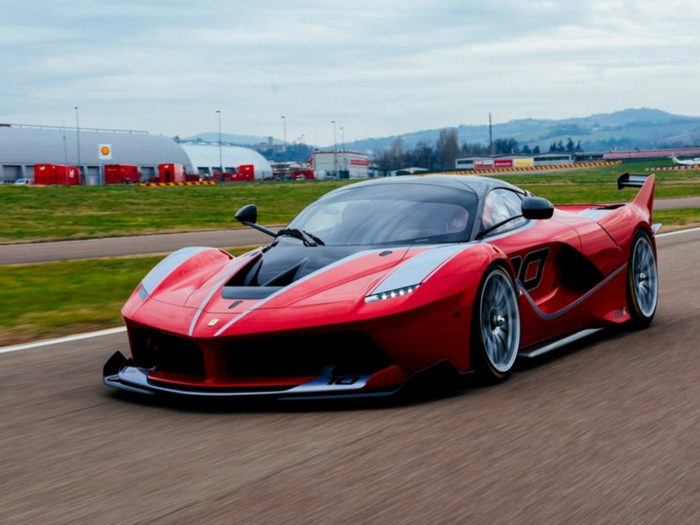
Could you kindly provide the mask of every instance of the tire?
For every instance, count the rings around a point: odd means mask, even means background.
[[[627,324],[631,329],[642,329],[648,327],[655,314],[658,302],[658,271],[654,248],[649,234],[643,230],[638,230],[634,236],[628,262],[627,299],[629,312],[631,317]]]
[[[477,381],[483,384],[491,384],[503,381],[508,378],[517,358],[520,342],[520,319],[517,295],[513,280],[506,269],[497,262],[488,267],[481,280],[475,300],[471,334],[470,357],[471,368],[475,371]]]

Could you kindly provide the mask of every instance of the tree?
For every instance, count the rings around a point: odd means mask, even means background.
[[[495,150],[496,154],[515,154],[519,153],[518,143],[515,139],[511,138],[499,138],[494,141]]]
[[[532,152],[534,156],[535,155],[540,155],[541,153],[541,151],[539,145],[536,145]]]
[[[412,152],[410,165],[412,166],[430,169],[434,168],[437,160],[436,153],[430,145],[425,141],[420,140],[416,145],[416,146]]]
[[[455,168],[455,160],[460,154],[460,149],[458,143],[457,130],[454,128],[446,128],[441,130],[436,145],[438,164],[439,168],[444,170],[453,169]]]
[[[525,144],[521,149],[522,154],[526,155],[530,155],[532,154],[532,150],[530,149],[529,145]]]

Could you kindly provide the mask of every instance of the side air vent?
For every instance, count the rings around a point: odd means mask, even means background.
[[[205,376],[204,358],[201,350],[195,342],[186,338],[173,336],[152,330],[130,329],[129,335],[131,350],[136,366],[144,368],[154,368],[159,371],[172,373]]]
[[[575,249],[565,246],[561,252],[561,282],[566,287],[581,293],[585,293],[593,288],[603,280],[604,276],[596,266],[588,260],[585,256]]]

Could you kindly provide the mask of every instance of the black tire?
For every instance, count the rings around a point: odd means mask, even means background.
[[[516,288],[512,278],[506,269],[500,263],[493,263],[486,270],[479,285],[475,299],[472,320],[470,352],[470,367],[475,371],[477,383],[492,384],[506,380],[514,367],[520,345],[520,318]]]
[[[656,312],[658,301],[658,270],[654,247],[650,236],[645,230],[638,230],[634,236],[630,250],[628,265],[627,292],[627,300],[630,317],[627,326],[633,329],[642,329],[648,327]]]

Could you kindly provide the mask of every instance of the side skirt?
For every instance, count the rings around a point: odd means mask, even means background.
[[[519,357],[530,358],[534,358],[586,337],[598,332],[604,328],[594,328],[592,329],[586,329],[569,335],[553,342],[545,343],[544,345],[527,348],[519,353]]]

